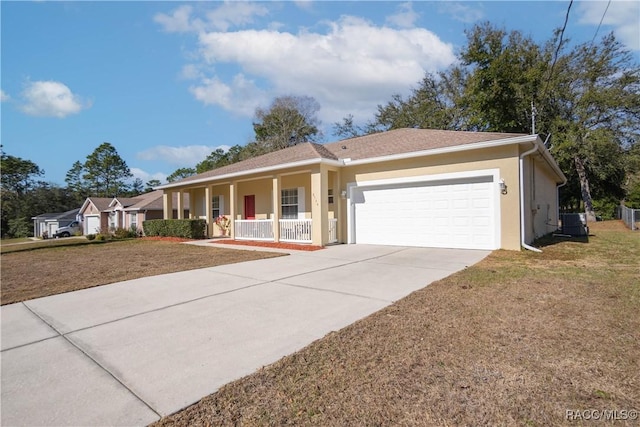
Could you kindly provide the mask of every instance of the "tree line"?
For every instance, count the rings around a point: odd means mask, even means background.
[[[640,69],[630,53],[610,34],[597,41],[570,46],[560,29],[546,42],[539,43],[517,31],[508,31],[486,22],[467,31],[467,41],[458,54],[458,62],[444,71],[426,74],[406,96],[394,95],[387,103],[380,105],[372,118],[359,126],[351,114],[333,125],[333,133],[343,139],[400,128],[424,128],[450,130],[541,134],[568,179],[560,194],[561,205],[565,210],[585,211],[591,216],[611,217],[622,199],[628,206],[640,208]],[[110,143],[104,142],[82,162],[76,161],[65,177],[66,187],[60,187],[38,180],[45,173],[31,161],[2,154],[2,237],[28,234],[32,228],[30,217],[46,212],[60,212],[78,207],[87,196],[105,197],[137,195],[161,184],[157,179],[144,183],[138,179],[131,182],[131,171]],[[217,149],[193,167],[179,168],[166,178],[170,182],[303,142],[323,142],[318,115],[320,106],[314,98],[306,96],[283,96],[275,99],[269,107],[256,109],[253,123],[254,139],[244,145],[234,145],[228,150]]]
[[[629,206],[640,208],[640,145],[638,139],[640,132],[640,68],[631,55],[610,33],[596,42],[583,43],[572,47],[559,30],[548,42],[538,43],[518,31],[509,31],[484,23],[467,32],[467,42],[458,55],[459,62],[446,70],[435,74],[427,74],[406,97],[396,95],[386,104],[378,106],[375,116],[364,125],[357,126],[352,115],[334,125],[334,132],[341,137],[351,137],[405,127],[469,131],[537,133],[549,141],[549,148],[568,179],[567,185],[561,189],[560,203],[563,209],[585,211],[592,219],[597,215],[610,218],[622,199]]]

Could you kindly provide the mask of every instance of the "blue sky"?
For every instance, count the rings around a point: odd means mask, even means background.
[[[311,95],[321,104],[320,116],[326,141],[332,141],[331,125],[350,113],[361,123],[371,119],[378,104],[386,103],[394,93],[407,94],[421,79],[426,71],[440,71],[454,62],[457,51],[465,42],[464,30],[486,20],[510,30],[519,30],[539,41],[549,40],[555,28],[562,26],[569,1],[456,2],[332,2],[326,1],[264,2],[1,2],[1,141],[5,153],[33,161],[45,171],[44,180],[64,186],[64,176],[75,161],[81,161],[105,140],[112,143],[137,178],[163,180],[178,167],[192,167],[216,148],[248,143],[253,138],[252,119],[256,107],[267,107],[275,97],[286,95]],[[612,1],[607,10],[607,1],[576,1],[572,7],[565,36],[577,43],[591,41],[602,18],[598,37],[612,31],[640,59],[640,2]]]

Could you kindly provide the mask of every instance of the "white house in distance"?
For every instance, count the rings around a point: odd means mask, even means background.
[[[61,213],[45,213],[31,218],[34,220],[34,237],[43,237],[46,232],[46,236],[52,237],[59,228],[64,227],[77,220],[78,218],[79,209],[74,209],[69,211]]]

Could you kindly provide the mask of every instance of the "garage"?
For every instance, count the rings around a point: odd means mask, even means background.
[[[414,178],[404,181],[393,180],[359,184],[351,188],[350,235],[354,243],[408,246],[473,249],[496,249],[500,247],[498,224],[497,189],[495,183],[496,179],[495,175],[483,175],[457,178],[439,179],[432,177]]]
[[[85,235],[88,234],[95,234],[100,232],[100,217],[98,216],[91,216],[87,215],[84,217],[85,227]]]

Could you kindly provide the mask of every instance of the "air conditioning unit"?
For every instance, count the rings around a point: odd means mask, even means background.
[[[586,215],[579,213],[572,213],[568,214],[560,214],[561,226],[561,233],[566,235],[577,236],[588,236],[589,230],[586,221]]]

